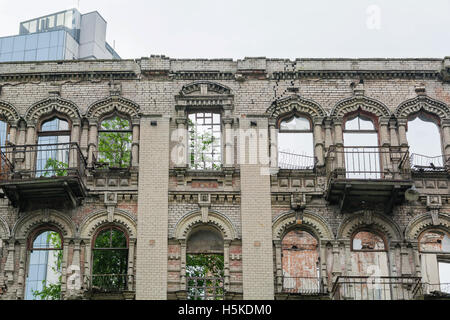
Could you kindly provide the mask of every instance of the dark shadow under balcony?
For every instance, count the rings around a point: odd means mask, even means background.
[[[334,283],[332,290],[332,299],[335,300],[414,300],[421,299],[423,296],[421,278],[417,277],[388,277],[352,276],[339,276]]]
[[[344,147],[330,146],[326,159],[327,165],[328,180],[327,191],[327,200],[333,203],[339,203],[340,209],[350,212],[359,210],[364,206],[382,205],[385,212],[390,213],[394,205],[402,203],[404,199],[404,193],[413,186],[413,182],[411,178],[411,174],[409,154],[407,149],[396,147]]]
[[[1,154],[2,168],[0,178],[0,185],[6,197],[11,201],[12,205],[21,209],[35,209],[43,207],[77,207],[86,195],[86,188],[84,183],[86,166],[86,161],[77,143],[64,143],[62,144],[18,145],[12,145],[1,148]]]

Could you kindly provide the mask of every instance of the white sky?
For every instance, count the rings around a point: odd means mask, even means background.
[[[138,58],[152,54],[162,54],[174,58],[228,58],[239,59],[249,56],[264,56],[270,58],[339,57],[433,57],[442,58],[450,55],[450,0],[309,0],[228,0],[224,1],[206,0],[80,0],[79,8],[77,0],[0,0],[0,36],[16,35],[20,27],[18,22],[77,6],[82,14],[96,10],[108,21],[108,42],[112,45],[116,40],[116,49],[123,58]]]

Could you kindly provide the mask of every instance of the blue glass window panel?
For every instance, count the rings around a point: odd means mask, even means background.
[[[27,61],[35,61],[36,59],[36,50],[28,50],[30,51],[25,51],[25,53],[24,60]]]
[[[0,38],[0,54],[2,51],[2,47],[3,39]]]
[[[51,32],[49,33],[50,35],[50,45],[48,46],[53,47],[54,47],[58,46],[59,34],[61,32]]]
[[[12,61],[23,61],[24,59],[24,51],[16,51],[18,52],[13,52],[12,57]]]
[[[58,48],[56,47],[51,47],[50,49],[49,47],[49,51],[48,58],[50,60],[59,60],[58,57]]]
[[[39,34],[31,34],[27,36],[26,45],[25,49],[28,50],[36,49],[37,47],[38,42],[38,38]]]
[[[38,43],[38,49],[47,48],[50,46],[50,33],[46,32],[39,34]]]
[[[8,62],[12,61],[12,52],[10,53],[2,53],[0,56],[0,61],[4,62]]]
[[[7,37],[9,38],[4,38],[2,44],[2,52],[5,53],[9,53],[13,51],[13,37]]]
[[[0,146],[4,146],[6,144],[7,136],[7,123],[5,122],[0,120]]]
[[[63,31],[59,31],[58,34],[58,46],[59,46],[63,47],[65,44],[65,32]]]
[[[42,49],[38,49],[37,52],[36,59],[37,61],[48,60],[49,52],[49,48],[46,48]]]
[[[23,51],[25,48],[26,37],[24,36],[16,36],[18,37],[14,37],[14,42],[13,51]]]
[[[57,59],[59,60],[63,60],[64,58],[64,47],[60,46],[58,46],[57,51]]]

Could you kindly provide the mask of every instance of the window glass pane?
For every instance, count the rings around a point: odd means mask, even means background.
[[[73,12],[71,11],[67,11],[65,14],[65,26],[70,29],[74,28],[73,27]]]
[[[47,18],[47,24],[48,28],[54,28],[55,26],[55,16],[51,16]]]
[[[37,61],[49,60],[48,59],[49,53],[49,49],[47,48],[43,48],[45,49],[38,49],[37,51],[37,55],[36,57]]]
[[[50,45],[50,37],[51,33],[49,32],[39,33],[38,46],[38,48],[48,48]]]
[[[69,129],[69,125],[67,121],[58,118],[54,118],[54,119],[44,122],[42,125],[41,131],[45,132],[46,131],[65,131]]]
[[[38,34],[31,34],[26,37],[26,50],[32,50],[37,48],[38,36]]]
[[[56,232],[51,231],[47,231],[42,233],[34,240],[33,244],[33,248],[43,249],[54,248],[61,248],[61,240],[59,234]]]
[[[9,38],[4,38],[2,42],[2,53],[9,53],[13,52],[13,38],[11,37],[7,37]]]
[[[12,61],[16,61],[19,62],[24,60],[24,51],[21,51],[17,52],[13,52],[12,57]]]
[[[14,47],[13,51],[23,51],[25,48],[25,43],[26,37],[24,36],[19,36],[14,38]]]
[[[57,23],[56,21],[57,26],[64,26],[64,13],[61,13],[57,15]]]
[[[293,117],[293,118],[282,122],[280,125],[280,129],[283,130],[310,130],[311,126],[309,120],[305,118],[301,117]]]
[[[37,32],[37,20],[34,20],[30,22],[30,26],[29,29],[30,33],[34,33]]]
[[[35,61],[36,59],[36,50],[27,50],[29,51],[25,51],[25,53],[24,60],[29,61]]]

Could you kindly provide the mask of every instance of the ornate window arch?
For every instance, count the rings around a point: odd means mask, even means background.
[[[20,119],[20,116],[14,106],[4,101],[0,101],[0,146],[5,146],[7,140],[8,141],[15,144],[16,139],[18,123]]]
[[[68,100],[64,99],[60,97],[50,97],[34,104],[27,110],[26,114],[25,119],[28,125],[37,125],[42,118],[53,114],[57,114],[64,115],[72,121],[74,126],[77,122],[78,126],[81,119],[79,109],[74,103]]]
[[[173,160],[176,167],[190,167],[196,170],[218,170],[224,167],[232,167],[234,164],[233,147],[232,149],[233,140],[226,141],[232,131],[233,118],[231,116],[231,112],[233,108],[233,96],[230,88],[217,82],[205,81],[197,81],[183,86],[179,94],[175,97],[176,103],[177,118],[175,119],[177,126],[176,138],[177,144],[177,158]]]
[[[416,113],[422,110],[437,116],[442,120],[450,117],[450,108],[446,104],[442,102],[425,95],[418,95],[417,97],[407,100],[403,102],[396,108],[395,113],[396,118],[408,118],[412,114]]]
[[[139,130],[141,110],[140,106],[135,102],[118,95],[111,95],[110,97],[103,99],[92,104],[86,112],[86,116],[89,120],[89,142],[88,161],[89,167],[98,163],[107,163],[113,167],[137,167],[139,162]],[[114,156],[118,154],[125,154],[119,158]],[[123,159],[127,161],[118,161]]]
[[[369,97],[356,95],[352,97],[344,99],[338,102],[331,111],[330,116],[334,118],[342,118],[346,115],[350,113],[358,111],[360,109],[370,114],[373,114],[378,117],[384,117],[391,118],[391,113],[389,109],[386,105],[379,101]]]

